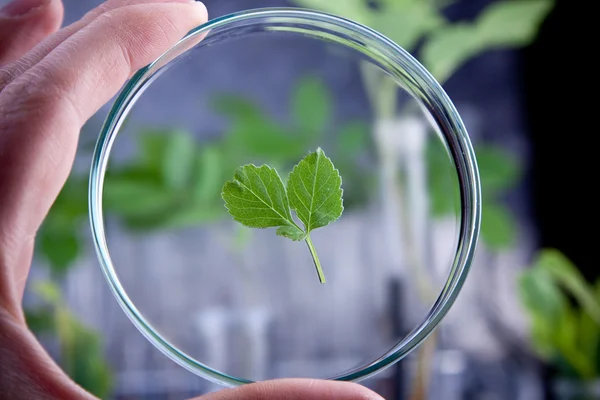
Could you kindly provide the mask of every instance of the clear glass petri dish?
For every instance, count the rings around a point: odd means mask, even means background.
[[[109,250],[103,200],[105,179],[113,146],[130,113],[146,91],[174,66],[203,54],[206,49],[223,46],[238,39],[251,40],[262,36],[283,35],[300,36],[348,50],[363,63],[369,64],[395,83],[422,111],[447,153],[450,164],[456,175],[456,187],[460,200],[456,224],[456,240],[453,245],[447,274],[434,301],[415,328],[398,340],[383,355],[325,378],[343,381],[358,381],[374,375],[405,357],[428,337],[453,305],[466,279],[477,244],[481,214],[481,198],[479,177],[475,155],[463,122],[448,96],[436,81],[419,62],[399,46],[379,33],[350,20],[310,10],[277,8],[244,11],[212,20],[190,32],[172,48],[152,63],[136,73],[115,100],[99,136],[93,157],[89,186],[89,204],[92,233],[101,268],[118,303],[137,329],[158,349],[178,364],[197,375],[224,386],[235,386],[252,382],[254,380],[236,376],[201,361],[172,340],[147,318],[128,293]]]

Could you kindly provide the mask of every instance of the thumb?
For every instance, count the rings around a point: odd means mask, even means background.
[[[56,31],[61,25],[63,14],[63,6],[61,0],[13,0],[0,9],[0,66],[9,62],[16,60],[22,56],[47,36]]]
[[[275,400],[385,400],[379,395],[363,386],[354,383],[308,379],[282,379],[278,380],[265,381],[241,386],[233,389],[227,389],[210,394],[193,400],[262,400],[266,399]]]

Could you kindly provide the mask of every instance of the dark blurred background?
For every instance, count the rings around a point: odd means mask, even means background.
[[[176,67],[149,89],[130,115],[107,176],[105,205],[109,221],[108,240],[121,279],[134,302],[159,331],[195,358],[227,373],[255,379],[289,376],[330,376],[376,358],[418,323],[447,275],[456,240],[455,178],[447,156],[425,121],[400,93],[390,115],[376,98],[391,86],[383,77],[376,85],[365,83],[369,73],[356,61],[304,38],[274,39],[259,37],[243,41],[238,47],[216,46]],[[594,234],[583,223],[590,223],[593,139],[589,139],[590,90],[589,34],[582,18],[591,6],[567,0],[385,0],[205,1],[211,18],[250,8],[280,6],[315,8],[354,19],[383,33],[415,55],[443,85],[460,112],[472,138],[480,165],[484,198],[481,244],[466,286],[449,316],[422,347],[392,368],[363,382],[389,399],[600,399],[600,285],[592,254]],[[28,322],[50,352],[77,382],[103,399],[174,399],[199,395],[219,388],[177,366],[149,344],[124,316],[103,279],[91,245],[86,218],[86,180],[92,147],[108,110],[108,105],[84,126],[76,168],[40,233],[34,273],[26,298]],[[321,258],[332,277],[329,295],[314,290],[314,272],[306,267],[305,249],[271,239],[272,233],[242,231],[226,218],[218,193],[236,165],[253,160],[272,163],[285,170],[314,145],[323,143],[344,176],[345,216],[319,237]],[[100,1],[65,0],[66,24],[75,21]],[[185,148],[198,148],[198,155],[189,155],[194,173],[185,171]],[[384,126],[408,140],[387,142]],[[398,167],[391,179],[380,173],[388,162]],[[200,199],[188,200],[188,187],[198,187]],[[389,160],[379,149],[396,146],[397,150]],[[305,133],[306,140],[289,139],[298,129]],[[416,249],[415,263],[407,262],[411,248]],[[177,178],[166,183],[164,167]]]

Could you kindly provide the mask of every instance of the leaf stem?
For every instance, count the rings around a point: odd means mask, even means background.
[[[310,235],[307,234],[305,241],[308,247],[314,262],[315,267],[317,272],[320,283],[323,284],[326,282],[320,263],[316,250],[311,240]]]

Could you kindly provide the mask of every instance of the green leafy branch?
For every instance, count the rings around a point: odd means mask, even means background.
[[[467,61],[487,50],[525,46],[533,40],[542,22],[553,6],[553,0],[506,0],[494,2],[488,6],[472,21],[451,22],[444,16],[444,10],[450,2],[446,1],[411,0],[331,0],[326,2],[319,0],[294,0],[295,3],[303,7],[318,9],[346,17],[368,26],[384,34],[410,52],[418,52],[425,66],[442,84]]]
[[[325,284],[325,279],[320,262],[310,236],[310,231],[327,225],[339,218],[343,211],[343,205],[341,185],[342,181],[339,172],[319,147],[315,152],[309,154],[295,166],[289,175],[286,189],[281,178],[275,169],[265,165],[258,167],[252,164],[245,165],[237,169],[233,180],[225,183],[222,193],[226,208],[235,220],[245,226],[252,228],[278,227],[277,234],[296,241],[304,240],[309,248],[320,282]],[[292,209],[303,224],[303,229],[292,218]]]
[[[417,54],[425,66],[442,85],[467,61],[488,50],[521,47],[530,43],[535,37],[540,25],[553,7],[553,0],[508,0],[496,1],[489,5],[472,21],[450,22],[443,13],[450,1],[404,0],[333,0],[325,2],[318,0],[293,0],[300,6],[318,9],[346,17],[366,25],[382,33],[412,53]],[[516,223],[513,214],[500,200],[500,194],[515,185],[521,173],[519,165],[513,156],[500,148],[491,146],[479,146],[476,150],[482,182],[483,202],[482,239],[493,249],[505,249],[514,242]],[[439,216],[454,212],[459,203],[455,175],[451,174],[445,149],[434,145],[428,146],[429,189],[433,215]],[[376,118],[382,120],[395,118],[397,84],[373,68],[362,67],[364,85]]]
[[[563,376],[580,380],[591,380],[600,376],[600,280],[594,285],[588,284],[574,264],[562,253],[554,249],[544,249],[537,256],[532,267],[522,273],[519,280],[519,294],[521,302],[529,317],[532,341],[537,354],[545,360],[554,364]]]

